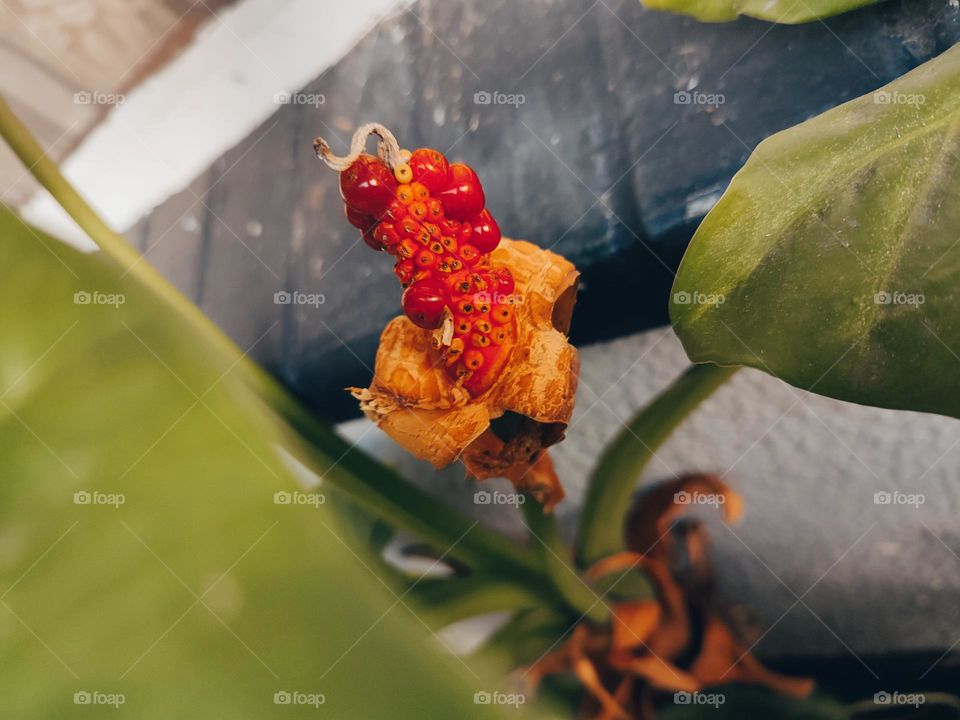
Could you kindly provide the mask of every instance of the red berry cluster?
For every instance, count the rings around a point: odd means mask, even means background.
[[[508,268],[491,266],[490,254],[498,245],[502,236],[495,220],[485,207],[484,193],[476,173],[467,164],[449,163],[442,153],[426,148],[403,154],[404,161],[392,170],[379,158],[364,154],[339,175],[348,221],[362,231],[364,241],[374,250],[383,250],[398,258],[394,271],[405,288],[402,308],[411,321],[422,328],[435,329],[442,325],[446,309],[452,317],[452,340],[439,348],[449,375],[476,397],[491,386],[506,362],[517,337],[513,303],[514,280]]]

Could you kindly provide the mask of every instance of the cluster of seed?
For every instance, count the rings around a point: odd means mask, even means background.
[[[517,336],[514,309],[514,282],[508,268],[491,267],[490,256],[502,237],[493,216],[485,208],[484,192],[474,171],[464,164],[451,164],[436,150],[422,149],[404,155],[404,161],[391,170],[379,159],[365,154],[341,174],[341,190],[346,203],[348,220],[362,231],[365,242],[376,250],[384,250],[397,258],[395,273],[405,288],[402,307],[409,318],[420,327],[438,329],[448,317],[452,324],[452,340],[436,343],[448,373],[476,396],[489,389],[505,364]]]

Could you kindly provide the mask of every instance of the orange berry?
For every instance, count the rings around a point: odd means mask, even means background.
[[[484,364],[484,356],[479,350],[469,350],[464,355],[464,365],[468,370],[475,371],[479,369]]]
[[[427,216],[427,207],[425,203],[419,200],[412,202],[409,206],[409,211],[411,216],[418,220],[424,220]]]
[[[492,315],[493,321],[499,324],[505,324],[510,321],[513,316],[513,312],[511,308],[505,305],[501,305],[493,310]]]
[[[399,183],[410,183],[413,178],[413,173],[410,165],[405,162],[398,165],[394,169],[394,176]]]

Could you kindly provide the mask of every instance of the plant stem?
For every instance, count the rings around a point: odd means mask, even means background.
[[[603,453],[590,477],[576,545],[576,557],[580,567],[587,567],[606,556],[623,550],[623,521],[638,478],[656,451],[675,429],[693,410],[736,372],[737,367],[722,367],[711,364],[699,364],[691,367],[651,402],[636,414]]]
[[[354,498],[362,506],[377,517],[415,532],[469,564],[482,567],[495,567],[501,562],[508,577],[527,577],[535,587],[542,588],[543,575],[530,552],[446,506],[373,459],[349,445],[325,424],[320,422],[289,393],[276,379],[247,357],[219,327],[147,262],[123,237],[108,226],[62,174],[4,100],[0,97],[0,135],[38,181],[102,250],[135,280],[149,288],[151,292],[205,336],[226,358],[235,359],[258,395],[271,403],[291,425],[316,446],[308,449],[312,466]]]
[[[572,565],[571,551],[562,540],[554,515],[544,513],[541,504],[534,502],[524,502],[523,510],[530,536],[531,545],[539,555],[546,573],[567,604],[575,609],[579,613],[597,622],[609,621],[610,613],[608,608],[600,596],[590,588]]]
[[[443,627],[463,619],[497,611],[518,610],[542,606],[544,601],[528,589],[515,583],[504,582],[490,575],[475,574],[465,578],[444,578],[424,579],[411,584],[409,592],[432,626]]]

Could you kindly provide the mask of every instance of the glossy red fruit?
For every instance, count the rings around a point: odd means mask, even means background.
[[[408,163],[412,169],[414,181],[422,183],[432,193],[437,193],[446,187],[448,183],[449,165],[445,157],[437,151],[429,148],[422,148],[413,152]]]
[[[408,206],[404,205],[399,199],[392,199],[387,205],[382,214],[382,216],[391,221],[398,222],[409,216]]]
[[[398,262],[394,267],[394,271],[403,286],[409,285],[412,281],[417,270],[415,262],[411,259],[406,259]]]
[[[481,213],[471,220],[470,224],[473,230],[470,242],[473,245],[483,254],[491,252],[498,246],[501,238],[501,232],[496,222],[488,210],[484,209]]]
[[[376,221],[374,217],[366,214],[360,213],[346,205],[345,208],[345,213],[349,223],[360,230],[368,230]]]
[[[494,289],[497,294],[502,295],[509,295],[513,293],[515,288],[515,281],[509,268],[503,267],[495,270],[492,274],[494,282]]]
[[[392,223],[384,221],[379,223],[373,230],[373,236],[383,247],[390,248],[398,244],[402,240],[397,232],[395,227]]]
[[[413,323],[421,328],[432,329],[439,327],[441,323],[444,308],[448,303],[445,290],[442,285],[426,281],[420,281],[407,288],[403,295],[402,301],[404,312]]]
[[[370,228],[361,232],[363,241],[372,249],[377,251],[381,251],[384,249],[380,241],[374,236],[374,228]]]
[[[485,199],[481,184],[477,175],[469,166],[459,163],[450,164],[449,172],[448,185],[443,189],[435,194],[443,203],[446,216],[452,219],[462,221],[472,217],[477,214],[484,208]]]
[[[377,216],[382,214],[390,202],[394,200],[398,184],[393,174],[382,160],[364,153],[352,165],[340,174],[340,190],[346,204],[358,213]]]

